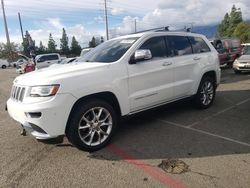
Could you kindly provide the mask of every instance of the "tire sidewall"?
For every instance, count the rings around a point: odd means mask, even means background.
[[[95,100],[91,100],[87,102],[83,102],[78,105],[74,111],[70,118],[69,125],[69,127],[66,134],[70,142],[79,149],[86,151],[92,152],[98,150],[102,148],[109,143],[113,136],[117,126],[117,117],[116,113],[111,105],[110,105],[106,102],[102,100],[97,99]],[[112,119],[112,129],[107,139],[102,143],[96,146],[90,146],[81,141],[78,131],[79,122],[82,117],[89,109],[93,108],[94,107],[103,107],[108,110],[111,115]]]
[[[201,81],[196,95],[195,96],[195,106],[202,109],[206,109],[210,107],[213,103],[215,98],[216,92],[216,87],[214,79],[213,79],[210,77],[204,76],[206,77],[203,77]],[[204,105],[201,100],[202,95],[201,92],[202,88],[204,83],[208,81],[211,82],[212,86],[213,84],[213,97],[211,101],[208,105]]]

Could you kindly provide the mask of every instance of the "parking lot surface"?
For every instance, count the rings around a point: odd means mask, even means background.
[[[222,70],[222,81],[217,90],[215,104],[207,110],[198,110],[191,107],[189,100],[186,100],[171,104],[130,117],[123,120],[114,138],[109,146],[99,151],[91,153],[81,151],[72,146],[65,137],[63,143],[55,143],[57,141],[39,142],[30,136],[24,137],[20,135],[21,128],[19,124],[10,118],[4,108],[10,93],[12,82],[17,75],[14,69],[0,70],[0,162],[0,187],[170,187],[209,188],[214,187],[231,188],[250,188],[250,74],[235,75],[231,69]],[[179,159],[188,165],[187,173],[173,174],[164,171],[157,166],[165,159]]]

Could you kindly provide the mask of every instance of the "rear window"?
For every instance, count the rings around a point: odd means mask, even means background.
[[[206,43],[202,38],[198,37],[188,37],[191,43],[193,49],[193,53],[202,53],[211,51],[210,49]]]
[[[172,57],[175,56],[180,56],[185,55],[192,54],[192,48],[190,43],[187,37],[183,36],[168,36],[166,37],[169,50],[168,55]]]
[[[55,60],[59,59],[58,56],[59,55],[49,55],[48,57],[47,55],[47,60]]]

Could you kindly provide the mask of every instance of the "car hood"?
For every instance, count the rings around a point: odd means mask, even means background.
[[[250,55],[243,55],[237,60],[242,61],[247,61],[245,60],[250,61]]]
[[[92,74],[96,72],[101,71],[107,67],[108,69],[109,65],[110,64],[105,63],[83,62],[67,64],[64,65],[40,69],[17,77],[14,81],[15,84],[27,86],[53,84],[60,84],[60,81],[67,78],[74,77],[86,74]]]

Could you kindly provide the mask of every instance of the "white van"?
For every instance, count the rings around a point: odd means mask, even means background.
[[[36,67],[36,68],[40,69],[41,68],[49,67],[51,65],[55,63],[59,63],[61,60],[61,58],[59,54],[57,53],[52,53],[48,54],[45,54],[37,55],[35,59]]]
[[[7,60],[0,59],[0,68],[5,69],[8,67],[8,63]]]

